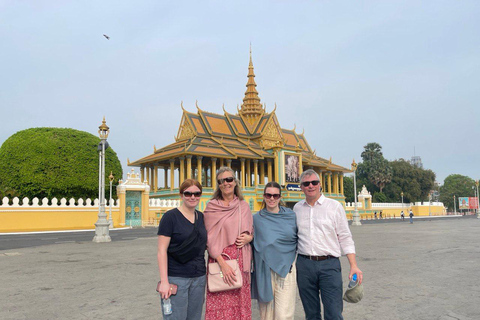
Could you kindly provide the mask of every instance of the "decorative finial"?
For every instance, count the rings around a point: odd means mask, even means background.
[[[128,157],[127,160],[127,165],[130,166],[130,161]]]
[[[181,101],[181,107],[184,112],[186,112],[186,111],[183,106],[183,101]]]

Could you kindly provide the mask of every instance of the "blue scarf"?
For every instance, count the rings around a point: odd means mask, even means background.
[[[281,206],[278,213],[272,213],[263,209],[253,216],[254,232],[254,238],[253,242],[254,252],[254,273],[252,279],[252,298],[257,299],[261,302],[268,302],[273,300],[273,294],[271,280],[271,269],[281,277],[285,278],[290,271],[296,256],[297,238],[297,233],[296,216],[293,210]]]

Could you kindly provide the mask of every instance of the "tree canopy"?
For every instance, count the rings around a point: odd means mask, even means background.
[[[435,182],[435,172],[416,167],[403,159],[389,161],[383,157],[382,148],[380,144],[376,143],[369,143],[364,146],[364,150],[361,155],[363,161],[358,164],[356,175],[357,181],[357,193],[364,184],[371,193],[375,202],[401,202],[401,192],[404,194],[403,199],[405,203],[428,200],[428,193],[434,188]],[[350,196],[350,189],[347,189],[345,178],[344,183],[345,196],[349,199],[353,196],[353,191]]]
[[[54,197],[59,198],[98,198],[99,154],[97,150],[100,139],[92,134],[74,129],[62,128],[44,128],[27,129],[16,133],[7,139],[0,148],[0,191],[2,197],[6,195],[32,198],[36,197],[41,198],[46,197],[50,199]],[[105,159],[106,188],[109,188],[108,177],[112,171],[116,181],[122,177],[122,168],[117,156],[112,148],[107,148]]]
[[[446,177],[444,183],[440,188],[440,196],[439,198],[450,211],[454,211],[454,195],[457,203],[456,205],[458,210],[458,197],[474,197],[476,191],[472,188],[475,186],[475,181],[469,177],[458,174],[453,174]]]

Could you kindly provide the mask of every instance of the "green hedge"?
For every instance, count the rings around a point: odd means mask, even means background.
[[[27,197],[31,199],[37,197],[41,199],[45,197],[50,198],[89,198],[94,199],[98,198],[98,186],[99,154],[97,150],[100,139],[92,134],[74,129],[62,128],[43,128],[27,129],[16,133],[7,139],[0,148],[0,196],[16,196],[20,198]],[[115,177],[114,186],[122,176],[122,167],[114,150],[110,146],[106,153],[105,171],[106,175],[106,188],[108,192],[109,184],[108,178],[111,170]]]

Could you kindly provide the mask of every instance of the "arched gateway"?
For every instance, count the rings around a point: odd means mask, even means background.
[[[154,153],[128,164],[129,166],[140,167],[141,180],[150,184],[150,198],[178,199],[178,184],[186,178],[197,178],[205,188],[199,207],[202,211],[216,186],[216,170],[222,166],[228,166],[232,168],[241,182],[245,198],[253,210],[258,210],[262,201],[263,189],[266,182],[274,180],[278,182],[284,187],[283,198],[287,204],[292,205],[304,197],[299,187],[299,175],[306,169],[314,169],[320,176],[324,192],[328,196],[344,202],[343,187],[343,175],[351,170],[334,164],[330,161],[317,156],[308,143],[304,135],[291,130],[281,128],[274,110],[268,114],[261,104],[256,87],[253,63],[250,54],[247,87],[242,105],[237,114],[230,114],[224,110],[224,116],[204,111],[197,107],[197,113],[191,113],[182,108],[183,112],[175,142],[160,149],[155,149]],[[159,174],[163,172],[163,184],[159,187]]]

